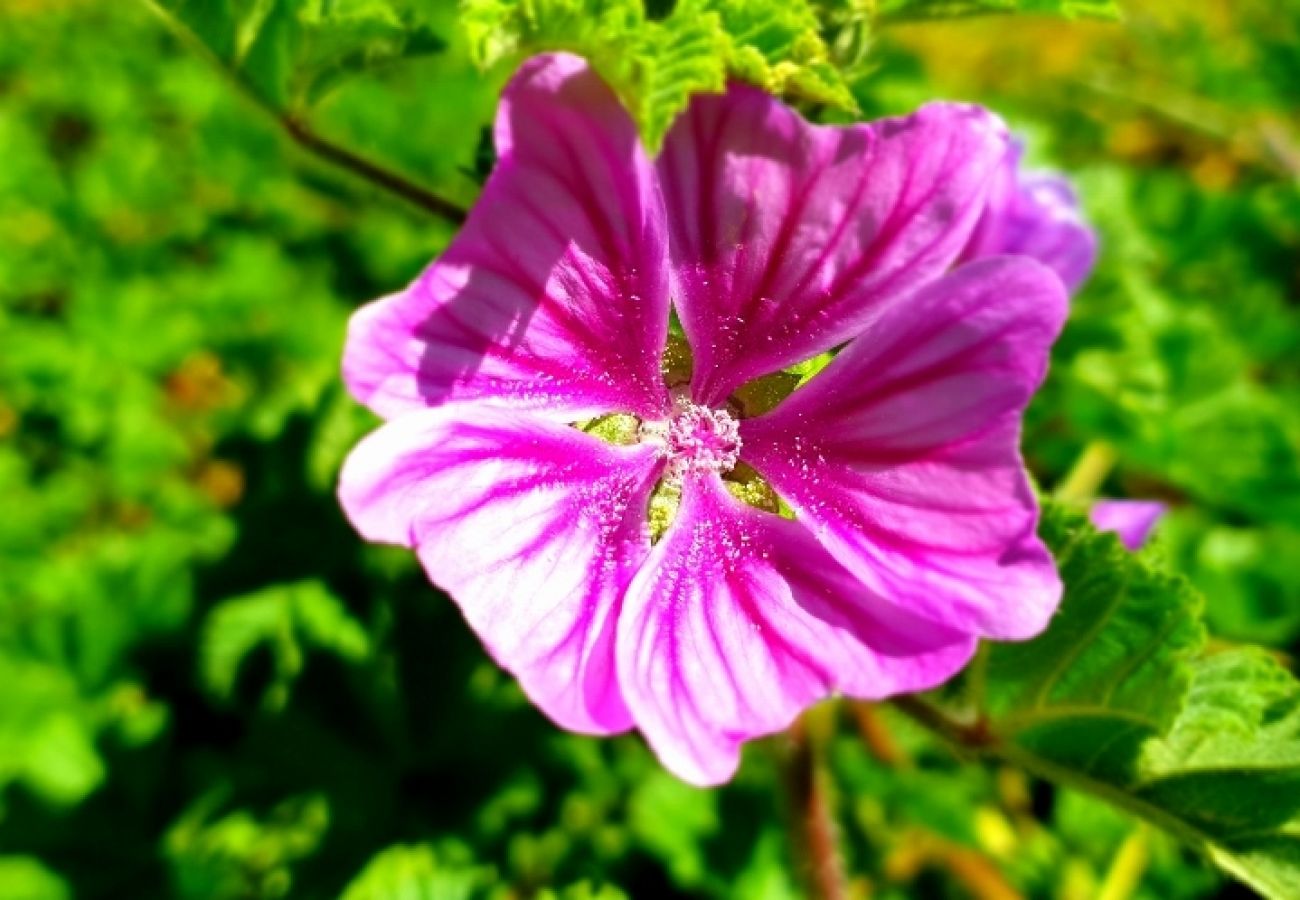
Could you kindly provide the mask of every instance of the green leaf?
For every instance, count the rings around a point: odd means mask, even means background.
[[[885,22],[966,17],[975,15],[1029,13],[1060,15],[1071,19],[1086,18],[1117,20],[1122,16],[1116,0],[882,0],[879,7],[879,18]]]
[[[428,845],[395,845],[384,850],[372,858],[361,872],[345,889],[341,900],[465,900],[480,895],[483,889],[492,883],[494,874],[492,868],[479,866],[458,858],[439,859],[439,856],[456,857],[464,854],[448,853],[438,854]]]
[[[316,852],[329,829],[331,814],[328,798],[320,794],[305,794],[282,801],[261,818],[247,809],[237,809],[217,819],[216,814],[226,803],[231,791],[219,785],[195,801],[168,830],[163,840],[163,851],[171,870],[174,894],[183,900],[207,900],[213,898],[280,897],[289,895],[293,885],[293,865]]]
[[[293,76],[293,46],[294,39],[293,18],[287,0],[259,0],[241,25],[236,57],[222,61],[244,76],[256,93],[278,109],[290,105],[290,83]]]
[[[641,845],[663,861],[677,884],[697,888],[707,883],[713,871],[705,846],[707,839],[718,832],[720,828],[716,794],[691,787],[662,771],[655,771],[646,776],[637,786],[629,802],[629,825]]]
[[[168,19],[182,28],[210,54],[248,86],[259,99],[276,110],[298,113],[313,105],[344,78],[407,58],[441,52],[446,45],[425,20],[391,0],[231,0],[215,3],[202,0],[147,0]]]
[[[1028,746],[1060,739],[1062,728],[1095,727],[1136,732],[1162,732],[1174,722],[1190,680],[1189,662],[1202,648],[1205,634],[1199,622],[1200,598],[1183,579],[1152,570],[1127,552],[1113,536],[1098,534],[1080,518],[1057,507],[1048,508],[1041,531],[1054,552],[1067,591],[1061,607],[1045,634],[1029,642],[994,644],[987,661],[987,709],[999,722],[999,730]],[[1072,742],[1065,737],[1060,752],[1069,751]]]
[[[720,92],[725,88],[728,39],[716,14],[703,10],[705,3],[687,1],[679,5],[665,21],[647,23],[633,35],[628,50],[638,62],[633,72],[623,76],[633,113],[648,146],[657,148],[678,113],[686,107],[692,94],[703,92]]]
[[[268,646],[274,663],[274,679],[263,700],[274,708],[286,702],[291,685],[303,668],[306,648],[324,649],[347,661],[360,661],[370,655],[369,635],[350,615],[345,606],[318,581],[306,581],[270,587],[254,593],[228,599],[215,606],[205,620],[199,646],[199,663],[202,682],[218,699],[229,700],[233,697],[241,664],[258,646]]]
[[[1092,793],[1141,816],[1199,847],[1223,868],[1272,899],[1300,897],[1300,683],[1260,651],[1236,651],[1207,655],[1199,598],[1183,579],[1154,570],[1140,557],[1126,552],[1113,535],[1098,533],[1080,517],[1049,506],[1041,529],[1057,558],[1066,589],[1061,609],[1044,635],[1030,642],[992,645],[967,679],[965,699],[947,698],[948,709],[930,722],[960,742],[1000,757],[1038,775]]]
[[[462,0],[461,25],[468,40],[471,59],[482,68],[489,68],[504,60],[516,60],[538,50],[551,49],[597,47],[597,35],[623,33],[644,25],[646,18],[639,2],[628,0],[606,4],[597,0]]]
[[[102,784],[106,776],[106,766],[95,745],[99,724],[93,708],[79,693],[76,680],[71,673],[58,666],[20,658],[17,654],[0,652],[0,681],[7,685],[4,703],[0,704],[0,788],[7,787],[11,781],[21,781],[46,803],[56,806],[69,806],[79,802]]]
[[[731,74],[778,94],[785,94],[848,111],[856,111],[856,104],[841,73],[831,61],[821,22],[809,3],[784,0],[711,0],[703,5],[717,12],[728,38],[727,65]]]
[[[485,68],[547,50],[567,50],[587,57],[616,90],[633,113],[647,146],[656,151],[669,126],[695,93],[722,91],[729,76],[749,81],[770,91],[851,111],[857,109],[844,77],[834,64],[818,16],[807,0],[680,0],[663,20],[650,20],[640,0],[618,0],[608,4],[593,0],[464,0],[462,21],[475,62]]]
[[[342,79],[357,72],[373,70],[400,60],[442,52],[446,42],[421,18],[401,10],[388,0],[307,0],[300,5],[297,18],[300,37],[296,64],[302,72],[300,92],[309,104],[317,102]]]
[[[717,15],[705,9],[707,3],[685,0],[664,21],[649,21],[639,0],[620,0],[610,4],[589,0],[464,0],[462,21],[474,61],[484,69],[503,63],[513,65],[526,56],[545,51],[567,50],[588,58],[622,98],[636,120],[648,145],[656,147],[676,114],[685,106],[693,92],[721,91],[725,86],[727,39]]]
[[[1268,897],[1285,898],[1300,896],[1300,682],[1260,650],[1241,649],[1210,656],[1197,662],[1186,709],[1167,736],[1145,745],[1136,778],[1130,789],[1142,802],[1175,814],[1198,835],[1218,864]]]
[[[266,0],[262,0],[252,9],[247,9],[248,3],[237,0],[157,0],[156,9],[165,10],[188,27],[198,39],[216,56],[223,61],[236,58],[239,43],[247,44],[251,38],[240,39],[241,30],[246,33],[250,24],[257,25],[267,14]],[[254,26],[253,37],[257,33]]]
[[[1207,597],[1207,621],[1215,632],[1230,639],[1283,647],[1300,635],[1300,606],[1292,599],[1300,595],[1300,573],[1291,562],[1300,557],[1300,531],[1284,524],[1270,524],[1264,527],[1243,527],[1233,524],[1218,524],[1203,513],[1184,508],[1161,523],[1161,541],[1175,566],[1199,584]]]
[[[46,867],[37,858],[26,856],[0,856],[0,900],[68,900],[73,894],[64,880]]]

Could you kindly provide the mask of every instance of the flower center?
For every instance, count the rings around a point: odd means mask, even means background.
[[[695,404],[684,398],[678,398],[675,414],[666,422],[648,422],[641,426],[641,439],[661,444],[661,452],[667,461],[667,477],[676,480],[689,473],[705,471],[724,474],[732,470],[739,460],[741,445],[738,422],[729,412]]]

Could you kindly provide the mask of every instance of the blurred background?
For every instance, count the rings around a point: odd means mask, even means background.
[[[375,422],[343,393],[337,367],[347,316],[358,304],[406,284],[452,235],[451,226],[303,151],[249,94],[139,2],[0,0],[0,900],[75,898],[797,897],[802,893],[789,839],[790,802],[777,770],[783,737],[753,744],[736,782],[721,791],[694,791],[662,772],[636,736],[598,742],[561,733],[541,717],[484,654],[452,605],[427,584],[409,553],[363,544],[342,518],[332,493],[342,456]],[[1103,442],[1116,458],[1103,492],[1170,502],[1152,553],[1201,587],[1217,642],[1262,642],[1290,661],[1300,630],[1300,7],[1257,0],[1131,1],[1123,25],[1022,18],[903,24],[875,31],[855,94],[869,116],[906,111],[934,96],[975,100],[999,110],[1026,139],[1033,163],[1070,172],[1102,237],[1101,265],[1079,296],[1026,432],[1026,456],[1042,485],[1057,484],[1085,445]],[[1091,799],[1035,782],[1014,770],[969,764],[889,710],[838,702],[809,720],[829,748],[852,897],[1092,900],[1246,897],[1190,852]],[[486,129],[503,72],[485,78],[469,64],[452,5],[422,4],[425,46],[405,62],[320,88],[311,130],[466,205],[492,164]]]

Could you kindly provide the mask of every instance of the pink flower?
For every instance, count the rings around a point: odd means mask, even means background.
[[[1116,533],[1128,551],[1137,551],[1146,543],[1159,520],[1167,510],[1165,504],[1154,501],[1126,500],[1098,500],[1092,505],[1089,515],[1093,524],[1097,529]]]
[[[1045,628],[1061,593],[1054,563],[1034,533],[1038,512],[1018,451],[1021,410],[1040,382],[1067,304],[1059,279],[1032,259],[993,258],[948,271],[967,241],[1007,144],[1000,122],[978,108],[934,103],[910,117],[848,127],[816,127],[757,89],[735,85],[724,95],[698,97],[675,125],[657,162],[649,160],[626,113],[603,82],[576,56],[548,55],[526,61],[503,94],[495,132],[500,161],[458,238],[408,289],[362,308],[352,320],[343,366],[350,390],[389,421],[355,448],[341,476],[341,503],[366,539],[415,547],[432,581],[449,592],[493,656],[553,720],[571,730],[604,735],[638,727],[667,767],[687,781],[712,785],[732,776],[743,740],[785,728],[804,707],[834,691],[869,699],[934,687],[966,664],[979,637],[1023,640]],[[756,379],[840,347],[827,367],[769,412],[739,389]],[[777,375],[763,384],[779,396],[794,379]],[[670,334],[670,304],[690,345]]]
[[[1072,293],[1080,287],[1092,269],[1097,255],[1097,237],[1080,212],[1077,197],[1069,181],[1061,175],[1047,172],[1025,172],[1019,167],[1023,148],[1017,143],[1010,147],[991,186],[987,207],[976,226],[962,259],[971,260],[998,254],[1028,255],[1053,269]]]

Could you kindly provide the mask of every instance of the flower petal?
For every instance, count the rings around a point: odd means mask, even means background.
[[[695,401],[718,406],[742,382],[809,358],[854,336],[882,300],[935,278],[954,262],[985,202],[985,191],[1008,147],[1001,121],[978,107],[938,103],[925,106],[912,116],[853,126],[816,126],[757,88],[734,84],[725,96],[699,96],[669,133],[658,164],[668,213],[678,311],[695,355]]]
[[[499,162],[460,233],[446,250],[407,290],[364,307],[352,318],[344,360],[344,378],[355,396],[385,418],[454,399],[480,399],[495,405],[534,410],[565,421],[616,411],[655,415],[668,408],[659,366],[668,323],[667,260],[664,215],[654,172],[632,122],[610,89],[577,57],[555,53],[527,60],[504,91],[495,128]]]
[[[1097,235],[1083,218],[1078,199],[1069,181],[1061,175],[1048,172],[1023,172],[1019,166],[1021,150],[1017,145],[1009,152],[990,194],[986,210],[978,223],[962,258],[968,260],[1003,254],[1026,255],[1055,270],[1070,292],[1076,291],[1090,273],[1096,260]]]
[[[366,438],[349,456],[341,477],[340,498],[350,519],[366,539],[416,547],[431,580],[450,593],[498,663],[516,675],[532,700],[564,728],[591,733],[613,733],[631,724],[615,678],[613,635],[623,592],[650,548],[644,513],[661,466],[653,446],[620,447],[525,413],[461,404],[401,416]]]
[[[1045,373],[1048,351],[1063,322],[1067,301],[1058,277],[1032,260],[1008,257],[974,262],[887,309],[821,373],[767,415],[741,423],[742,458],[759,471],[814,530],[831,553],[877,593],[929,619],[969,633],[998,638],[1023,639],[1041,631],[1058,604],[1061,587],[1053,561],[1036,535],[1037,507],[1018,449],[1021,412]]]
[[[1124,500],[1099,500],[1094,502],[1089,512],[1090,520],[1097,529],[1116,533],[1127,550],[1135,552],[1144,546],[1159,520],[1167,511],[1166,505],[1156,501]]]
[[[715,475],[689,477],[675,522],[655,548],[628,590],[618,628],[617,653],[620,684],[637,724],[666,767],[686,781],[704,786],[730,779],[738,763],[740,744],[746,739],[784,729],[804,707],[834,691],[871,699],[934,687],[963,667],[974,651],[974,641],[950,629],[928,623],[892,605],[876,602],[857,580],[829,557],[803,526],[743,504],[728,493]]]

